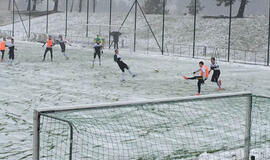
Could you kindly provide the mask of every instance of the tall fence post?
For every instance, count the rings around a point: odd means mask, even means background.
[[[14,37],[15,23],[15,0],[13,0],[13,15],[12,19],[13,17],[12,24],[12,36]]]
[[[248,98],[248,104],[246,108],[246,115],[245,130],[245,145],[244,156],[244,160],[249,160],[250,150],[251,133],[251,124],[252,108],[252,96],[251,94]]]
[[[110,9],[109,22],[109,49],[111,48],[111,44],[110,46],[111,42],[111,30],[112,16],[112,0],[110,0]]]
[[[68,23],[68,0],[66,0],[66,12],[65,25],[65,39],[67,37],[67,33]]]
[[[31,0],[29,0],[28,4],[29,2],[29,20],[28,33],[28,38],[30,38],[31,26]]]
[[[91,0],[87,0],[87,16],[86,29],[86,37],[88,37],[88,29],[89,27],[88,28],[89,20],[89,7],[90,3],[89,5],[90,1]]]
[[[96,11],[96,0],[93,0],[93,13],[97,12]]]
[[[35,160],[39,160],[39,155],[40,139],[40,132],[39,134],[40,127],[40,116],[39,112],[35,110],[34,112],[33,121],[33,133],[34,131],[33,136],[33,159]]]
[[[231,44],[231,30],[232,16],[232,0],[230,2],[230,6],[229,21],[229,30],[228,45],[228,52],[227,61],[230,62],[230,58]]]
[[[138,3],[137,5],[137,0],[135,0],[135,17],[134,30],[134,52],[136,52],[136,38],[137,34],[136,36],[137,28],[137,9]]]
[[[197,0],[195,0],[194,3],[195,3],[194,6],[195,10],[194,8],[194,23],[193,38],[193,59],[195,57],[195,53],[196,41],[196,26],[197,12]]]
[[[47,0],[47,4],[46,15],[46,32],[48,35],[48,24],[49,16],[48,18],[49,14],[49,0]]]
[[[268,28],[268,44],[267,57],[267,66],[269,66],[270,61],[269,63],[270,59],[270,0],[269,3],[269,7],[268,5],[269,9],[269,12],[268,17],[269,15],[268,20],[269,23]]]
[[[69,155],[69,160],[72,160],[73,150],[73,128],[72,123],[68,122],[70,129],[70,142]]]
[[[162,34],[162,55],[164,55],[164,41],[165,27],[165,14],[166,0],[163,0],[163,21]]]

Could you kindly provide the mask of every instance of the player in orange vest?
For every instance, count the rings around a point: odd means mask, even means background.
[[[2,54],[1,61],[2,63],[4,60],[4,56],[6,48],[6,38],[4,37],[2,42],[0,44],[0,50]]]
[[[43,61],[44,62],[45,61],[47,52],[50,51],[51,57],[51,61],[53,61],[53,51],[52,47],[54,46],[54,43],[52,39],[52,36],[49,36],[49,37],[46,43],[45,42],[44,44],[42,47],[46,46],[44,45],[46,44],[47,44],[47,45],[43,58],[42,62]]]
[[[201,85],[205,83],[204,82],[208,79],[209,74],[209,70],[207,66],[203,64],[205,63],[202,61],[200,62],[199,63],[200,69],[199,69],[196,71],[192,73],[195,74],[198,72],[200,72],[200,76],[196,76],[188,78],[189,77],[184,76],[184,79],[189,80],[193,80],[197,79],[198,81],[197,85],[198,87],[198,92],[199,93],[195,94],[199,96],[201,91]]]

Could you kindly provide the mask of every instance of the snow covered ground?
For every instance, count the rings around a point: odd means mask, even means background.
[[[120,51],[123,59],[138,76],[134,78],[127,76],[127,82],[120,83],[121,74],[117,65],[113,61],[113,51],[105,50],[102,59],[102,66],[97,66],[92,70],[91,64],[93,53],[93,49],[69,47],[67,51],[70,57],[68,61],[61,55],[59,45],[54,48],[54,62],[49,61],[49,54],[46,62],[41,62],[44,50],[39,43],[25,42],[17,42],[16,60],[13,66],[9,66],[5,63],[0,63],[0,86],[1,90],[0,95],[0,131],[0,159],[31,159],[32,153],[32,130],[33,109],[43,107],[51,107],[108,102],[176,97],[195,95],[196,91],[196,81],[184,81],[181,75],[190,75],[191,72],[198,68],[199,59],[188,59],[176,57],[156,55],[147,55],[139,52],[135,53]],[[234,92],[239,91],[251,91],[256,94],[270,95],[269,74],[270,68],[261,66],[245,65],[220,62],[222,73],[221,78],[223,82],[224,91],[218,91],[216,85],[212,84],[208,81],[203,88],[202,94]],[[205,63],[209,66],[209,61]],[[156,68],[160,72],[155,72]]]

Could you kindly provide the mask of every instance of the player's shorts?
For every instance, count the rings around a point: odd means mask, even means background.
[[[129,69],[128,65],[121,61],[119,61],[118,64],[122,72],[125,72],[125,69],[129,70],[127,69]]]
[[[94,59],[95,59],[97,55],[100,59],[101,54],[100,51],[99,52],[95,52],[94,55]]]
[[[9,59],[15,60],[14,59],[15,55],[14,57],[14,52],[9,52]]]

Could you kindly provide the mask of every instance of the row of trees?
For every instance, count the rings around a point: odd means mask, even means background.
[[[28,10],[36,11],[37,9],[37,4],[45,1],[47,0],[24,0],[27,1],[27,9],[25,10],[30,11]],[[59,0],[51,0],[54,2],[54,6],[53,11],[57,12],[59,7]],[[79,0],[77,2],[79,3],[79,7],[78,9],[80,13],[82,11],[83,3],[84,0]],[[93,4],[93,12],[95,12],[95,11],[97,0],[91,0]],[[8,10],[11,10],[11,5],[13,0],[9,0],[8,6]],[[74,0],[72,0],[70,10],[72,13],[74,5]]]
[[[162,14],[163,8],[163,0],[146,0],[144,6],[144,11],[148,14]],[[238,12],[236,16],[238,18],[243,18],[244,16],[245,8],[249,1],[250,0],[237,0],[240,1],[240,6],[238,10]],[[237,1],[235,0],[214,0],[217,2],[217,6],[221,6],[223,5],[226,7],[230,6],[230,3],[234,4]],[[188,6],[186,6],[188,9],[188,13],[192,15],[194,15],[195,11],[195,0],[190,0],[190,2]],[[196,11],[198,13],[204,9],[204,5],[203,7],[200,0],[197,0]],[[166,15],[169,11],[170,10],[166,10]],[[165,0],[165,4],[167,5],[167,0]]]
[[[162,14],[163,12],[163,0],[145,0],[144,6],[143,8],[146,14]],[[238,12],[236,16],[238,18],[243,18],[244,16],[245,8],[249,1],[249,0],[238,0],[239,1],[240,1],[240,6],[238,10]],[[36,11],[37,7],[37,3],[42,2],[47,0],[24,0],[28,3],[27,7],[27,11],[29,11],[31,9],[32,11]],[[230,5],[231,1],[233,5],[237,0],[215,0],[213,0],[217,2],[217,6],[222,6],[223,4],[226,8],[227,7]],[[186,6],[188,9],[188,13],[192,15],[194,15],[195,11],[195,0],[190,0],[190,2],[188,6]],[[196,11],[198,13],[203,10],[204,6],[203,7],[200,0],[197,0],[197,4]],[[76,3],[78,3],[78,11],[80,12],[82,11],[83,3],[84,0],[76,0]],[[54,2],[54,6],[53,11],[57,12],[59,7],[59,0],[51,0]],[[93,9],[93,11],[95,14],[96,6],[98,2],[97,0],[89,0],[92,1]],[[71,5],[70,10],[72,13],[74,5],[74,0],[71,0]],[[9,7],[8,5],[9,11],[11,8],[11,4],[13,0],[9,0]],[[169,10],[165,9],[166,14],[170,13],[169,12]],[[165,0],[165,5],[167,5],[167,0]]]

